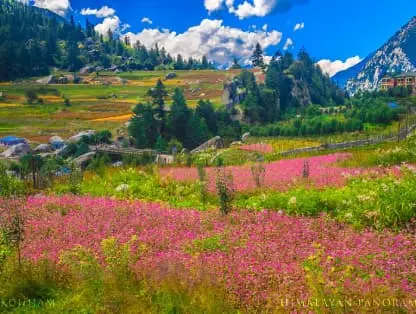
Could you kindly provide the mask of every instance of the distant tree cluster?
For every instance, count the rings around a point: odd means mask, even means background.
[[[303,48],[299,53],[296,60],[291,53],[287,52],[283,55],[279,52],[276,53],[269,65],[265,65],[262,48],[257,43],[251,59],[253,66],[259,68],[263,69],[265,78],[264,83],[259,83],[254,74],[250,71],[244,70],[238,78],[239,84],[246,90],[246,96],[242,106],[246,121],[250,123],[272,123],[286,117],[289,114],[295,115],[300,110],[313,104],[317,104],[323,106],[343,105],[346,94],[334,84],[327,75],[324,74]]]
[[[87,20],[84,29],[80,24],[76,24],[73,17],[68,21],[54,14],[32,6],[27,6],[17,1],[5,0],[0,0],[0,81],[11,80],[23,77],[47,75],[52,67],[74,72],[86,65],[104,68],[117,67],[123,70],[137,70],[172,69],[182,70],[193,69],[213,69],[213,64],[204,57],[200,60],[192,58],[184,59],[181,55],[175,56],[168,54],[164,48],[155,47],[150,49],[139,43],[131,45],[129,37],[125,37],[121,40],[115,36],[111,30],[104,36],[96,32],[93,24]]]
[[[224,109],[215,110],[213,104],[208,100],[200,100],[196,108],[192,109],[188,107],[182,90],[178,88],[175,89],[172,97],[172,104],[167,106],[166,101],[168,94],[163,83],[159,80],[154,88],[148,91],[151,101],[148,103],[141,103],[136,106],[133,111],[134,115],[130,122],[129,129],[130,136],[134,138],[136,147],[141,148],[154,148],[160,151],[168,151],[173,145],[177,148],[184,147],[190,149],[195,148],[213,136],[218,135],[234,139],[238,137],[241,133],[241,127],[239,121],[233,121],[229,113]]]

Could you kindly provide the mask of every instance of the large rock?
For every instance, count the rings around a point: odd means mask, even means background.
[[[53,136],[49,138],[49,143],[51,144],[57,142],[64,142],[64,140],[59,136]]]
[[[39,154],[48,153],[52,152],[52,147],[50,145],[46,144],[41,144],[37,146],[34,150],[34,152]]]
[[[74,162],[76,166],[81,167],[85,167],[88,163],[96,154],[96,152],[89,152],[74,159],[73,162]]]
[[[215,137],[202,144],[198,147],[191,151],[191,154],[197,153],[208,149],[219,149],[224,147],[224,144],[222,138],[218,136]]]
[[[223,103],[228,111],[231,111],[236,105],[241,103],[245,100],[246,94],[244,90],[240,89],[240,85],[239,81],[235,80],[232,81],[224,84],[223,96],[222,97]]]
[[[48,76],[37,80],[36,83],[43,84],[51,84],[53,83],[53,79],[54,79],[53,75],[50,75]]]
[[[86,66],[84,67],[79,71],[81,75],[82,74],[88,74],[94,72],[94,68],[90,66]]]
[[[250,136],[250,133],[248,132],[243,134],[241,140],[243,141],[241,142],[246,142]]]
[[[87,130],[89,131],[81,132],[69,138],[68,141],[72,143],[76,143],[79,142],[82,138],[84,136],[90,137],[96,133],[96,131],[94,130]]]
[[[167,74],[166,73],[165,80],[168,80],[173,79],[177,77],[177,74],[173,72],[171,72]]]
[[[2,153],[1,155],[6,158],[12,158],[21,157],[31,152],[32,151],[30,146],[26,143],[20,143],[22,144],[15,145],[11,147]]]

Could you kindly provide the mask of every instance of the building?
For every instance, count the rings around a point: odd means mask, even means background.
[[[399,75],[392,77],[394,76],[385,76],[382,80],[381,85],[381,89],[384,90],[388,90],[395,87],[408,87],[412,88],[413,92],[416,92],[416,72],[409,72],[407,73],[403,73]]]

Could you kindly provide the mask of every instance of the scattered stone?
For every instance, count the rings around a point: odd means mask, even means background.
[[[246,142],[250,136],[250,133],[248,132],[243,134],[241,140],[243,141],[241,142]]]
[[[123,166],[123,162],[121,161],[119,161],[114,163],[113,162],[112,167],[119,168]]]
[[[177,77],[177,74],[175,72],[171,72],[169,73],[165,76],[165,80],[168,80],[173,79]]]
[[[129,185],[125,184],[123,184],[119,185],[116,189],[115,188],[116,192],[125,192],[129,189]]]

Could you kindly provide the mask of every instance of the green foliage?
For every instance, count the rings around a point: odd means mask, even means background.
[[[36,91],[37,90],[32,89],[30,89],[25,92],[26,99],[28,104],[32,104],[40,102],[39,101],[38,95]]]
[[[222,243],[222,238],[220,235],[216,235],[211,237],[203,239],[198,239],[193,241],[193,245],[190,249],[191,252],[211,252],[219,250],[224,252],[227,251],[227,247]]]
[[[252,176],[257,187],[259,188],[264,185],[265,175],[266,173],[264,165],[260,162],[257,162],[251,166],[251,170]]]
[[[94,172],[98,175],[102,177],[103,177],[106,169],[106,165],[110,164],[111,162],[111,158],[106,154],[102,154],[104,155],[99,155],[94,157],[89,164],[87,168],[89,170]]]
[[[260,67],[260,68],[264,67],[263,49],[259,43],[257,43],[254,51],[253,52],[251,59],[253,67]]]
[[[93,175],[79,181],[76,186],[75,192],[79,194],[95,196],[113,196],[128,199],[136,199],[165,202],[175,207],[205,209],[215,207],[217,202],[213,195],[207,194],[205,204],[201,201],[201,187],[197,182],[193,183],[182,183],[160,177],[152,171],[135,170],[131,168],[125,169],[118,169],[114,171],[105,171],[103,176]],[[53,191],[60,194],[71,193],[72,188],[69,183],[59,184],[54,186]]]
[[[26,192],[26,187],[22,181],[14,177],[10,176],[7,172],[7,168],[1,163],[0,164],[0,197],[4,198],[8,198],[13,196],[17,196],[24,195]]]
[[[216,187],[217,195],[219,199],[220,207],[220,212],[225,215],[231,212],[232,208],[232,204],[234,197],[234,192],[235,194],[233,183],[233,178],[231,174],[226,173],[226,171],[223,167],[219,159],[216,171],[217,171],[216,176]]]

